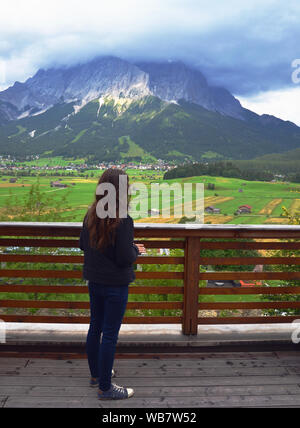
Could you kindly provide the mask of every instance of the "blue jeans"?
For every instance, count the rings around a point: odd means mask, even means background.
[[[128,299],[128,285],[116,286],[103,285],[95,283],[89,281],[90,311],[90,324],[87,336],[86,348],[91,376],[95,378],[99,378],[99,388],[104,391],[108,390],[111,385],[111,375],[118,336],[122,321],[125,312]],[[101,334],[102,338],[100,342]]]

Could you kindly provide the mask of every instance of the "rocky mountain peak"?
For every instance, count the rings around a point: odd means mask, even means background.
[[[43,111],[59,103],[75,102],[78,106],[83,105],[94,99],[109,96],[116,98],[121,97],[136,99],[149,95],[153,95],[165,101],[171,102],[183,99],[189,102],[195,103],[209,110],[216,111],[222,114],[243,119],[243,110],[240,104],[226,89],[210,87],[201,72],[189,67],[182,62],[162,62],[158,63],[152,62],[135,64],[113,56],[96,57],[90,61],[67,67],[41,69],[32,77],[28,79],[23,83],[16,82],[13,86],[0,93],[0,117],[5,117],[9,120],[31,115],[39,111]]]

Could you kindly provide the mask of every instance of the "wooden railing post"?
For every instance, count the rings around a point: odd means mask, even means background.
[[[184,277],[184,297],[183,314],[182,333],[188,335],[192,334],[196,335],[198,327],[198,304],[199,282],[199,273],[200,251],[200,241],[199,237],[186,237],[185,254]]]

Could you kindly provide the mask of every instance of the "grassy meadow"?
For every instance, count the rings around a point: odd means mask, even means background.
[[[144,183],[149,190],[150,183],[204,183],[204,207],[213,206],[220,209],[220,214],[211,214],[205,213],[204,222],[214,224],[284,224],[288,221],[281,215],[283,206],[292,212],[300,211],[300,184],[281,182],[270,182],[248,181],[239,179],[207,176],[185,178],[170,180],[163,180],[163,173],[157,171],[132,169],[127,171],[129,175],[131,183],[140,182]],[[15,183],[9,183],[11,177],[7,176],[0,177],[0,215],[8,201],[12,204],[22,204],[32,185],[39,180],[41,193],[53,201],[60,199],[64,194],[66,205],[60,207],[60,217],[66,221],[81,221],[88,207],[93,201],[98,178],[102,172],[98,170],[86,172],[84,177],[80,176],[61,176],[19,177]],[[178,222],[179,218],[157,218],[145,217],[135,220],[139,222]],[[250,214],[244,214],[234,215],[239,206],[245,204],[250,205],[252,209]],[[68,186],[64,188],[56,188],[50,186],[51,181],[58,181]],[[208,189],[208,183],[214,184],[214,189]],[[171,199],[171,206],[179,202]],[[145,193],[144,198],[150,198],[150,193]],[[160,200],[160,210],[164,208]],[[12,216],[6,220],[14,220]],[[148,206],[150,209],[150,203],[148,199]]]

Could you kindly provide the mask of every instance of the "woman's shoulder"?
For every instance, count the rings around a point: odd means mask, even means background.
[[[133,226],[133,220],[132,218],[128,213],[127,217],[120,218],[120,222],[121,226],[122,224],[124,225]]]

